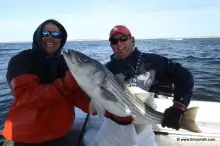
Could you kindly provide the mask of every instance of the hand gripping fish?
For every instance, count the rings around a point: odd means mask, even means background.
[[[108,111],[117,116],[125,117],[128,116],[132,116],[134,119],[133,124],[161,124],[164,114],[153,109],[150,102],[145,102],[133,93],[131,91],[128,86],[124,84],[122,75],[115,76],[102,64],[96,60],[78,51],[72,50],[64,51],[62,53],[67,64],[71,72],[78,84],[85,93],[90,97],[92,101],[101,106],[104,110]],[[195,122],[195,118],[197,113],[198,107],[192,107],[187,109],[187,110],[184,114],[181,125],[181,129],[182,129],[194,132],[201,132],[201,131]],[[151,96],[151,94],[148,95]]]

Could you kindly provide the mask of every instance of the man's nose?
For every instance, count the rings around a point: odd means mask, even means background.
[[[48,36],[49,38],[53,38],[52,35],[53,34],[49,34]]]
[[[124,42],[121,42],[119,39],[118,41],[118,45],[124,45]]]

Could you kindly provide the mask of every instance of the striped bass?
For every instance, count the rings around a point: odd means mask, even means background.
[[[122,75],[114,75],[102,64],[96,60],[78,51],[72,50],[64,51],[62,53],[69,69],[78,84],[81,88],[91,99],[91,103],[93,103],[107,111],[108,111],[117,116],[124,117],[128,116],[132,116],[134,120],[133,123],[136,124],[161,124],[164,114],[153,109],[150,102],[145,102],[138,97],[135,93],[132,93],[128,86],[124,84]],[[195,122],[195,118],[197,113],[198,107],[192,107],[187,109],[182,119],[181,128],[182,129],[194,132],[201,132],[201,131]],[[151,93],[147,95],[152,96]],[[91,108],[91,110],[95,107]]]

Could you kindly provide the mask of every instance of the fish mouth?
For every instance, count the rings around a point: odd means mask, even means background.
[[[68,52],[64,50],[60,53],[64,56],[65,56],[69,53]]]
[[[64,49],[61,53],[65,58],[69,58],[73,57],[75,53],[73,53],[75,52],[69,49],[67,51],[65,50]]]
[[[72,64],[76,64],[76,57],[75,59],[76,56],[74,51],[69,49],[67,50],[62,51],[62,56],[63,54],[64,59],[66,62],[67,64],[68,62]]]
[[[68,56],[70,54],[70,50],[68,48],[67,52],[66,50],[64,50],[60,53],[65,56]]]

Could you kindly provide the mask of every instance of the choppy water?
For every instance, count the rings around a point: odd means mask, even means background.
[[[143,51],[157,53],[163,55],[181,63],[186,67],[193,73],[195,81],[195,90],[193,100],[217,101],[220,102],[220,43],[220,39],[184,39],[182,40],[137,40],[136,43],[138,48]],[[1,43],[0,46],[0,132],[2,128],[4,120],[7,115],[8,109],[13,98],[6,82],[5,75],[7,67],[8,62],[11,57],[20,51],[24,49],[31,48],[31,43]],[[75,49],[79,50],[88,55],[104,63],[109,60],[109,56],[112,52],[107,41],[92,41],[88,42],[68,42],[65,47],[65,49]]]

